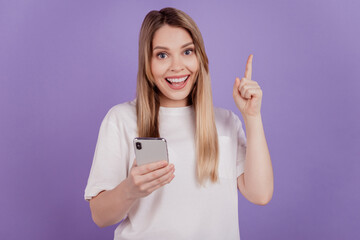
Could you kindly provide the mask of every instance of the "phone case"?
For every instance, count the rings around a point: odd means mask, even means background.
[[[165,139],[163,138],[135,138],[133,142],[135,151],[136,161],[138,166],[150,163],[164,160],[169,161],[168,158],[167,143]]]

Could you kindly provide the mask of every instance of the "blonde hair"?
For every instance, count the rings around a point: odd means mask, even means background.
[[[139,137],[159,137],[159,129],[158,114],[160,105],[159,98],[159,90],[155,85],[151,70],[152,42],[155,32],[164,25],[168,25],[185,29],[192,37],[195,48],[195,53],[199,63],[199,69],[195,78],[195,83],[191,93],[189,95],[189,101],[194,105],[196,122],[196,131],[195,138],[197,162],[196,167],[196,175],[200,185],[204,185],[205,180],[209,179],[213,182],[217,182],[218,178],[218,137],[215,123],[210,78],[207,57],[202,36],[195,22],[186,13],[174,8],[164,8],[159,11],[150,11],[146,16],[141,27],[139,41],[139,57],[137,81],[137,86],[136,105],[138,133]]]

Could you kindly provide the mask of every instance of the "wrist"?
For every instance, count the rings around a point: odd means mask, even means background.
[[[125,199],[125,200],[130,201],[135,201],[137,199],[132,193],[131,188],[129,184],[128,178],[127,177],[119,186],[120,188],[120,185],[121,185],[123,196]]]
[[[260,113],[256,115],[243,115],[243,117],[245,124],[252,122],[257,122],[262,121],[262,118]]]

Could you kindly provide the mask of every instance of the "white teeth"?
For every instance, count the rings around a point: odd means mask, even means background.
[[[167,80],[174,83],[175,82],[176,83],[185,81],[189,76],[185,76],[187,77],[179,78],[166,78],[166,80]]]

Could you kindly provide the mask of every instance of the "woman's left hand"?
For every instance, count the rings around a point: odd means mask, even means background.
[[[233,88],[233,97],[236,105],[242,114],[243,118],[250,117],[255,117],[260,116],[261,103],[262,99],[262,91],[260,87],[256,81],[251,80],[252,72],[252,63],[253,55],[251,54],[248,58],[245,73],[245,77],[240,80],[237,76]]]

